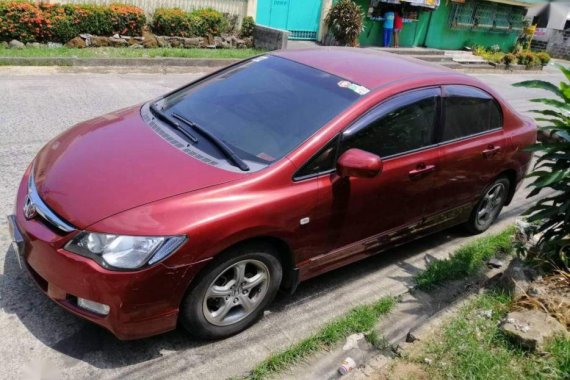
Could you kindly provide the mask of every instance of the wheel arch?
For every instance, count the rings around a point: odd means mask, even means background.
[[[509,205],[511,202],[514,196],[516,190],[517,184],[517,174],[516,170],[512,169],[507,169],[503,171],[495,178],[495,180],[499,178],[503,177],[508,179],[510,184],[509,188],[509,192],[505,205]]]
[[[296,266],[294,253],[289,244],[285,239],[276,236],[263,234],[261,235],[249,237],[232,243],[222,249],[216,254],[215,253],[210,261],[203,267],[197,273],[187,286],[185,293],[186,295],[203,275],[215,264],[232,254],[232,251],[240,247],[253,244],[268,244],[275,248],[277,253],[277,257],[282,265],[283,273],[283,277],[280,288],[287,293],[291,294],[296,290],[299,280],[298,270]]]
[[[296,267],[296,263],[294,254],[288,242],[282,238],[270,235],[259,235],[242,240],[234,244],[227,248],[217,256],[224,255],[225,252],[230,251],[236,247],[244,245],[260,243],[268,244],[277,249],[278,258],[282,266],[283,272],[283,279],[281,285],[281,289],[282,289],[289,293],[294,293],[299,282],[298,271]]]

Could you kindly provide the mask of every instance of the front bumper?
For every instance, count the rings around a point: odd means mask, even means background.
[[[26,269],[42,291],[51,299],[70,312],[106,328],[119,338],[124,340],[141,338],[158,334],[175,329],[177,322],[179,306],[188,285],[198,270],[198,266],[192,265],[168,267],[163,262],[136,272],[118,272],[105,269],[91,259],[65,251],[63,247],[79,230],[62,236],[38,219],[27,220],[22,212],[26,189],[21,184],[18,194],[16,205],[16,214],[8,217],[11,234],[22,268]],[[83,298],[110,306],[109,315],[102,316],[81,308],[77,304],[77,297]],[[24,177],[23,184],[28,179]]]

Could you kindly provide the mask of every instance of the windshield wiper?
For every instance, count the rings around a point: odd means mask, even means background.
[[[153,114],[162,120],[166,122],[172,126],[189,140],[194,143],[198,143],[198,139],[194,135],[181,125],[177,122],[158,109],[155,104],[151,104],[150,109]]]
[[[207,138],[223,152],[226,156],[231,161],[243,171],[248,171],[251,169],[249,167],[223,140],[212,134],[207,130],[192,121],[187,119],[183,116],[176,113],[172,113],[172,117],[176,119],[181,121],[199,132]]]

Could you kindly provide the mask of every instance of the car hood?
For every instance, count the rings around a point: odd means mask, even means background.
[[[112,215],[145,204],[172,196],[229,182],[241,178],[244,174],[227,171],[207,164],[186,154],[163,139],[142,120],[138,106],[103,116],[80,124],[52,140],[40,151],[34,163],[34,176],[40,196],[54,212],[78,228],[83,228]]]

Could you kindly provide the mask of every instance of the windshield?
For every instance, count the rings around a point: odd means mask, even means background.
[[[319,70],[286,59],[273,56],[261,56],[248,61],[189,87],[184,88],[166,97],[161,105],[161,110],[168,115],[180,115],[201,127],[231,147],[241,159],[264,163],[270,163],[281,158],[290,152],[361,96],[358,92],[363,93],[366,89]]]

